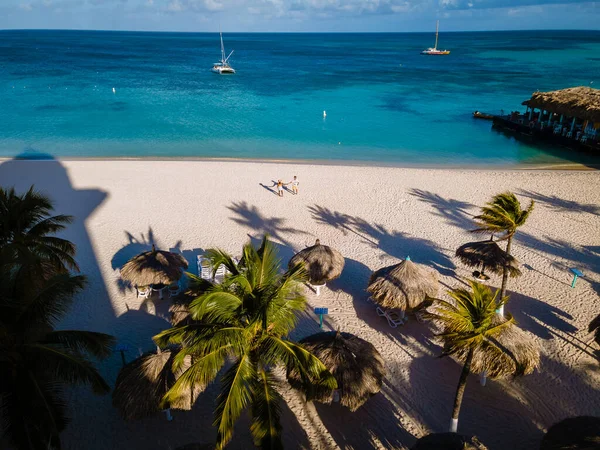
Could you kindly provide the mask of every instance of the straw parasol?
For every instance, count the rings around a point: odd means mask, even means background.
[[[504,267],[507,267],[509,276],[514,277],[520,276],[521,272],[518,267],[518,261],[513,257],[499,247],[495,241],[491,240],[472,242],[464,244],[456,250],[456,255],[462,263],[470,267],[477,267],[481,266],[481,273],[474,276],[487,279],[484,273],[486,269],[495,274],[502,275]]]
[[[183,271],[188,268],[188,263],[182,255],[166,251],[157,250],[153,244],[152,250],[140,254],[134,257],[125,264],[121,270],[121,276],[124,280],[128,281],[137,286],[145,286],[159,284],[167,285],[178,281],[183,274]]]
[[[354,412],[371,397],[380,391],[385,375],[384,361],[377,349],[370,343],[352,334],[338,331],[316,333],[299,341],[305,348],[320,359],[337,381],[338,389],[334,390],[324,387],[311,386],[310,390],[307,394],[308,399],[329,404],[333,401],[338,401]],[[302,384],[298,373],[292,372],[287,375],[292,386],[302,390]]]
[[[297,265],[302,264],[305,268],[308,274],[311,285],[323,285],[326,281],[330,281],[337,278],[341,275],[345,262],[344,258],[340,252],[328,246],[319,244],[321,240],[317,239],[314,246],[308,247],[297,253],[289,262],[288,267],[291,268]]]
[[[183,367],[174,373],[172,369],[173,360],[178,353],[178,349],[146,353],[123,367],[118,375],[113,393],[113,406],[119,409],[125,420],[136,420],[150,415],[161,410],[160,404],[167,391],[172,387],[179,376],[190,367],[191,358],[187,356]],[[200,392],[200,388],[195,388],[169,406],[174,409],[190,410]]]
[[[595,122],[600,121],[600,90],[587,87],[582,86],[546,92],[535,92],[530,99],[523,102],[523,104],[533,108],[545,109],[554,113],[562,114],[568,117],[574,117]]]
[[[448,433],[433,433],[418,439],[416,443],[411,450],[487,450],[487,447],[482,444],[476,437],[470,437],[461,435],[454,433],[446,432]]]
[[[511,324],[503,329],[494,339],[488,339],[475,348],[471,365],[471,373],[482,373],[491,379],[504,378],[511,376],[531,374],[540,364],[540,349],[538,343],[532,336],[515,325]],[[465,362],[469,348],[465,346],[462,351],[452,353],[459,361]],[[498,326],[511,319],[496,314],[492,326]]]
[[[367,289],[376,303],[385,308],[392,309],[400,309],[404,311],[422,308],[427,297],[436,297],[439,287],[437,273],[431,269],[412,262],[409,256],[399,264],[382,268],[376,271],[371,275]]]
[[[579,416],[565,419],[551,426],[543,438],[540,446],[540,450],[591,450],[600,448],[600,418],[591,416]]]

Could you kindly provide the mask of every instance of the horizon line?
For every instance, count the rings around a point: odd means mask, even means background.
[[[103,29],[67,28],[2,28],[0,32],[21,31],[70,31],[93,32],[137,33],[168,33],[191,34],[213,34],[219,31],[185,31],[153,30],[125,30]],[[431,33],[431,31],[223,31],[229,34],[328,34],[410,34]],[[454,30],[443,31],[444,34],[455,33],[491,33],[514,32],[522,31],[527,32],[543,32],[547,31],[568,32],[591,32],[600,33],[600,30],[592,29],[552,28],[545,29],[509,29],[479,30]]]

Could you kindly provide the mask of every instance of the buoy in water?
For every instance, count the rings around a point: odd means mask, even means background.
[[[325,109],[323,112],[323,117],[325,118],[327,115]]]
[[[116,93],[116,90],[113,86],[112,91],[114,93]]]

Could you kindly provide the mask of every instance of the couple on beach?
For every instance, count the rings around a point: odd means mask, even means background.
[[[287,183],[282,183],[284,182],[280,179],[276,182],[278,195],[283,198],[284,186],[291,184],[292,186],[292,193],[295,195],[299,194],[298,193],[298,188],[299,182],[296,175],[295,177],[294,175],[293,180]]]

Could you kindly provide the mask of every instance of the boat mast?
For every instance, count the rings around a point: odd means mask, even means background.
[[[223,41],[222,34],[221,30],[220,32],[221,48],[221,52],[222,58],[221,56],[221,61],[224,65],[226,62],[225,53]]]
[[[437,49],[438,41],[439,22],[439,20],[437,20],[436,25],[436,38],[435,42],[434,49]]]

